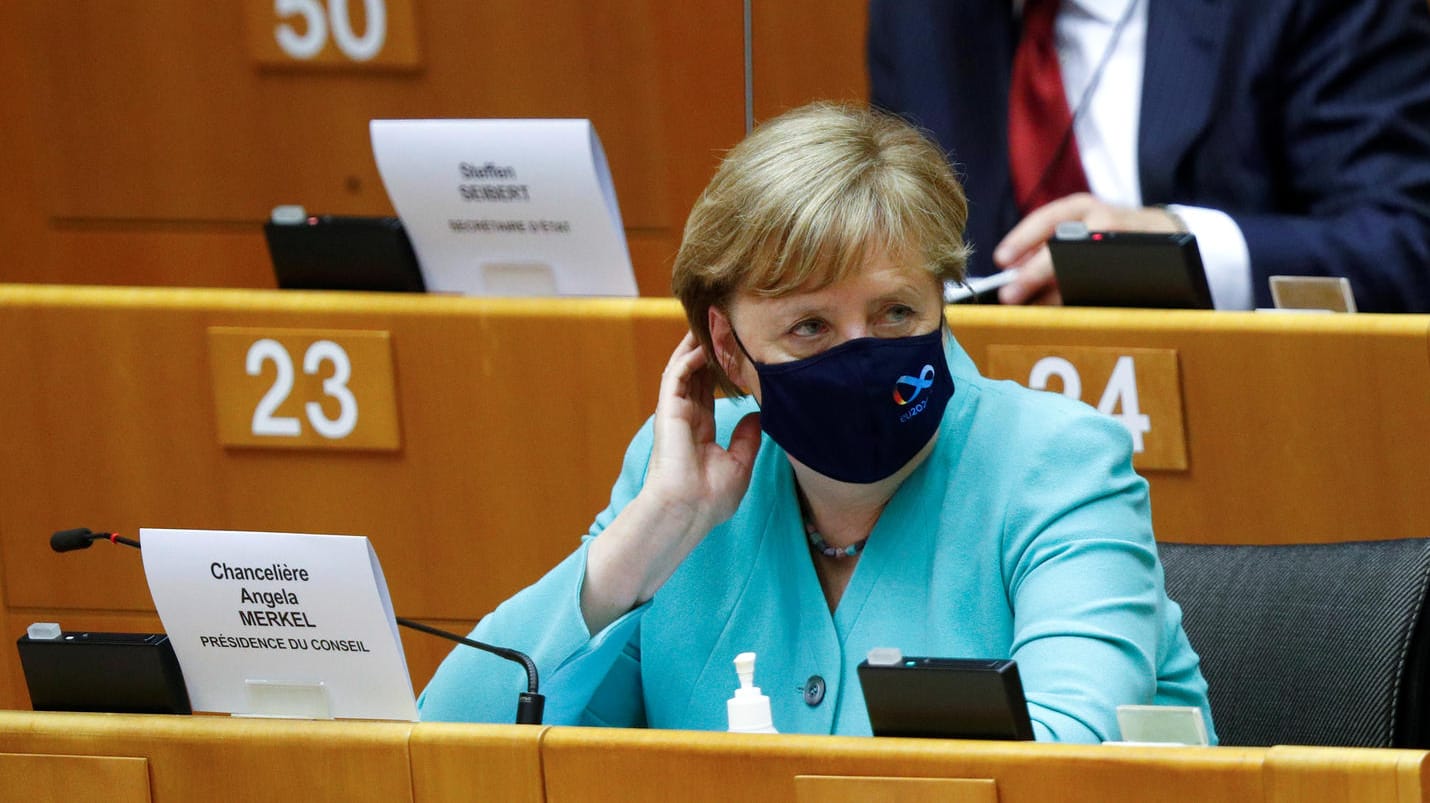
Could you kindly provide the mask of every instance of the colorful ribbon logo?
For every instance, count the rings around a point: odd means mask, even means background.
[[[929,388],[933,385],[935,370],[931,364],[926,364],[921,371],[919,377],[914,377],[906,375],[900,376],[896,381],[896,385],[893,391],[893,398],[897,405],[904,406],[915,400],[924,390]],[[913,388],[913,393],[906,400],[899,391],[899,385],[907,385]]]

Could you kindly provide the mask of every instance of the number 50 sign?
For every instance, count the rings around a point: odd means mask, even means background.
[[[989,347],[989,377],[1011,379],[1032,388],[1051,391],[1086,402],[1123,424],[1132,436],[1136,468],[1182,470],[1187,468],[1186,442],[1177,355],[1175,350],[1159,349],[993,345]]]
[[[420,67],[413,0],[243,0],[248,48],[253,60],[263,66],[362,69],[407,69]]]
[[[209,354],[220,444],[236,446],[394,450],[400,447],[390,340],[387,332],[340,330],[277,330],[213,327],[208,330]]]

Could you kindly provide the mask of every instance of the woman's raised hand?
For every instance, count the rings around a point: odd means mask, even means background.
[[[642,493],[656,497],[673,512],[683,507],[691,522],[707,530],[728,518],[738,506],[748,486],[751,469],[760,442],[758,414],[747,415],[734,430],[728,450],[715,442],[714,397],[715,383],[707,355],[693,335],[687,334],[672,354],[663,374],[654,420],[654,446]]]
[[[594,634],[628,610],[651,597],[710,530],[733,514],[745,494],[760,441],[758,414],[751,413],[739,422],[726,449],[715,441],[714,398],[715,381],[706,354],[693,335],[687,334],[675,349],[663,373],[654,418],[654,444],[643,488],[589,548],[581,604],[588,628]]]

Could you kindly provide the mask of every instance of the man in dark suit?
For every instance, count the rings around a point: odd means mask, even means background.
[[[1144,0],[1141,56],[1140,113],[1134,111],[1135,173],[1141,192],[1135,203],[1110,203],[1093,190],[1020,211],[1009,169],[1009,91],[1023,3],[1016,0],[871,0],[868,51],[872,102],[928,129],[949,153],[964,179],[970,200],[969,238],[976,250],[970,269],[978,276],[1006,268],[1022,268],[1020,278],[999,292],[1005,303],[1057,299],[1044,243],[1060,220],[1084,220],[1092,229],[1173,230],[1183,222],[1159,205],[1178,204],[1217,214],[1235,227],[1213,247],[1239,238],[1245,292],[1219,307],[1271,306],[1268,276],[1284,274],[1347,277],[1362,311],[1430,311],[1430,10],[1424,0]],[[1063,0],[1060,16],[1072,5],[1097,6],[1096,0]],[[1080,122],[1085,111],[1076,97],[1070,105]]]

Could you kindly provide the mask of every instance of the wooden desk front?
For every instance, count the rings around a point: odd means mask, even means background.
[[[99,799],[123,803],[178,801],[412,801],[414,759],[408,752],[415,726],[408,722],[326,722],[196,717],[0,712],[0,800],[78,800],[71,790],[84,789],[92,779],[119,774],[95,758],[123,757],[146,764],[142,785],[128,778]],[[464,792],[444,799],[540,801],[540,768],[537,754],[541,728],[475,725],[464,728]],[[51,773],[38,779],[4,770],[49,762]]]
[[[1151,748],[655,731],[519,726],[245,720],[209,717],[168,717],[0,712],[0,799],[69,800],[103,782],[104,799],[119,801],[259,800],[436,801],[467,799],[563,803],[570,801],[668,801],[791,800],[815,803],[856,800],[1102,803],[1106,801],[1223,801],[1283,803],[1411,803],[1427,800],[1427,751],[1323,748]],[[5,769],[37,772],[26,777]]]
[[[685,327],[672,300],[500,300],[236,291],[0,286],[0,570],[0,633],[12,642],[32,620],[57,620],[71,630],[158,630],[137,556],[104,544],[63,557],[50,552],[45,539],[55,529],[83,525],[132,533],[142,526],[355,533],[373,538],[399,613],[462,629],[569,553],[605,502],[627,441],[652,408],[661,369]],[[1430,503],[1422,462],[1430,449],[1430,316],[1312,316],[956,307],[947,312],[951,328],[980,365],[992,344],[1075,345],[1176,349],[1186,416],[1188,470],[1148,472],[1158,537],[1187,541],[1306,541],[1429,535]],[[391,341],[402,448],[395,452],[225,448],[218,444],[206,333],[211,328],[385,330]],[[422,687],[447,647],[433,638],[404,636],[415,685]],[[0,658],[0,706],[27,705],[13,649]]]

